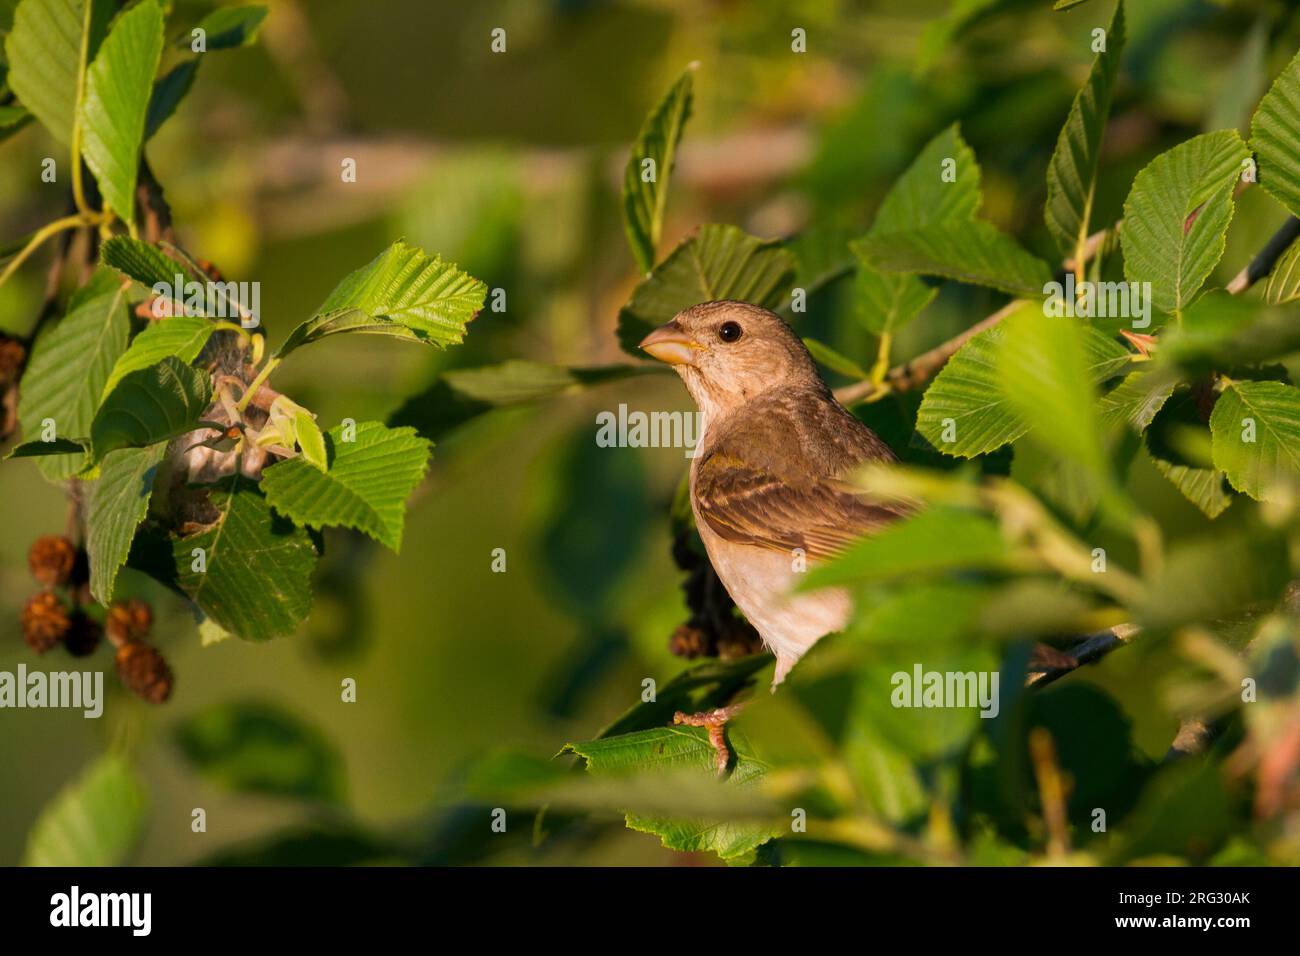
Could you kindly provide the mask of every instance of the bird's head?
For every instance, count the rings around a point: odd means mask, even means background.
[[[807,348],[784,321],[770,310],[742,302],[725,300],[702,303],[683,310],[669,322],[655,329],[639,343],[642,350],[675,368],[700,408],[713,407],[728,411],[775,387],[823,386]]]

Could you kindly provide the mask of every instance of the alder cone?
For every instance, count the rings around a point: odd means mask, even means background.
[[[107,611],[106,625],[110,641],[116,646],[132,641],[139,640],[147,636],[152,627],[152,610],[146,602],[133,598],[124,601],[114,602]]]
[[[32,596],[26,603],[21,613],[21,624],[24,640],[31,649],[39,654],[43,654],[62,640],[70,628],[71,622],[59,597],[51,592],[41,592]]]
[[[44,535],[35,540],[28,551],[28,560],[30,572],[37,581],[47,587],[63,586],[67,584],[71,578],[77,561],[77,550],[70,540],[60,535]]]
[[[96,650],[102,640],[103,630],[99,623],[80,612],[75,612],[71,618],[69,627],[63,638],[64,645],[70,654],[76,657],[88,656]]]
[[[147,702],[159,704],[167,700],[172,690],[173,678],[171,670],[162,654],[150,645],[136,641],[122,644],[116,651],[115,662],[119,677],[125,687]]]

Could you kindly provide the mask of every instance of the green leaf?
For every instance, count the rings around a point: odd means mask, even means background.
[[[193,368],[172,355],[155,364],[126,374],[104,401],[91,425],[91,442],[96,459],[101,461],[108,452],[121,448],[145,446],[171,439],[195,428],[211,401],[211,382],[207,371]]]
[[[1252,121],[1251,147],[1257,158],[1259,184],[1294,214],[1300,216],[1300,52],[1296,53],[1260,102]]]
[[[300,407],[295,411],[294,420],[297,443],[304,460],[320,471],[325,472],[328,467],[328,456],[325,438],[311,413]]]
[[[1281,305],[1300,300],[1300,241],[1295,241],[1277,261],[1270,272],[1264,291],[1265,300],[1272,305]]]
[[[875,335],[891,334],[919,315],[937,295],[938,287],[930,286],[915,275],[885,272],[876,269],[865,255],[859,254],[859,262],[855,276],[854,303],[855,314],[861,323]],[[856,255],[860,247],[856,240],[852,245]]]
[[[799,589],[804,591],[845,584],[892,580],[946,572],[958,569],[1002,567],[1010,555],[997,524],[984,515],[936,505],[907,519],[895,522],[875,535],[857,541],[833,560],[810,570]]]
[[[436,257],[431,259],[420,249],[399,240],[368,264],[348,275],[333,291],[311,319],[298,326],[276,353],[282,358],[296,348],[332,334],[351,332],[389,335],[407,338],[440,348],[462,342],[467,325],[483,306],[488,291],[485,284]]]
[[[326,442],[330,467],[324,472],[305,459],[297,458],[279,462],[264,471],[262,485],[270,505],[299,524],[313,527],[344,526],[362,531],[396,552],[400,549],[406,500],[426,471],[431,445],[410,428],[390,429],[377,422],[363,422],[356,426],[355,441],[342,441],[343,427],[330,430]]]
[[[1171,548],[1140,606],[1134,609],[1141,625],[1152,628],[1173,628],[1187,623],[1217,621],[1248,611],[1257,603],[1274,601],[1290,578],[1290,565],[1285,538],[1277,532],[1265,529],[1228,536],[1218,535],[1194,539]]]
[[[1001,387],[996,359],[1005,334],[1005,321],[971,338],[948,362],[926,391],[918,412],[917,429],[923,437],[944,454],[961,457],[974,457],[994,450],[1024,435],[1028,426],[1006,399]],[[1098,384],[1128,364],[1128,352],[1113,339],[1091,327],[1083,326],[1082,333],[1087,365],[1092,381]],[[1038,304],[1027,303],[1015,313],[1027,315],[1026,321],[1048,321]]]
[[[816,339],[804,338],[803,342],[816,362],[823,366],[849,378],[862,379],[869,377],[869,373],[864,370],[855,361]]]
[[[159,443],[150,447],[120,449],[109,453],[101,463],[100,475],[91,492],[86,515],[86,549],[89,557],[91,594],[102,605],[107,606],[112,599],[117,575],[128,558],[136,530],[146,515],[156,471],[166,452],[166,443]]]
[[[620,343],[627,353],[642,357],[637,345],[653,328],[670,320],[683,309],[706,301],[734,299],[773,309],[785,298],[795,264],[794,258],[775,241],[757,239],[735,226],[708,224],[684,241],[638,285],[627,305],[620,311],[618,332]]]
[[[185,270],[181,263],[165,254],[159,247],[127,236],[115,236],[106,241],[101,248],[101,261],[149,289],[159,285],[164,285],[171,289],[175,286],[178,274],[184,278]]]
[[[1051,271],[1046,263],[1029,253],[991,224],[980,220],[941,223],[922,228],[877,235],[873,233],[859,241],[858,249],[880,270],[941,276],[965,283],[987,286],[1015,295],[1030,298],[1044,298],[1044,285],[1051,281]]]
[[[107,206],[128,223],[134,223],[135,210],[134,194],[147,113],[155,74],[159,65],[163,43],[163,13],[154,0],[144,0],[117,18],[87,72],[85,99],[81,106],[82,150],[87,164],[94,173]]]
[[[1023,309],[1003,321],[1004,333],[997,360],[998,382],[1009,405],[1030,430],[1033,438],[1050,451],[1079,465],[1102,488],[1113,483],[1097,415],[1094,379],[1083,337],[1083,327],[1073,319],[1047,317],[1033,309]]]
[[[309,532],[274,514],[263,494],[244,478],[238,478],[210,492],[210,500],[216,511],[215,524],[196,535],[175,539],[138,535],[128,565],[143,571],[187,595],[217,626],[245,640],[263,641],[292,632],[306,618],[311,606],[311,575],[318,556]]]
[[[39,338],[24,378],[18,412],[25,436],[39,436],[44,419],[53,419],[58,436],[75,440],[90,435],[92,422],[105,384],[115,363],[126,347],[130,324],[126,306],[126,290],[116,281],[110,291],[72,304],[72,311]],[[44,460],[38,465],[47,478],[54,480],[71,477],[82,467],[82,455],[67,455]]]
[[[694,64],[682,74],[644,121],[630,154],[624,175],[622,194],[625,229],[634,257],[642,271],[648,273],[653,269],[665,211],[669,180],[682,132],[691,112]],[[644,177],[651,174],[653,178],[648,182]],[[648,169],[644,166],[648,162],[653,165]]]
[[[1234,209],[1232,194],[1248,152],[1239,135],[1232,130],[1199,135],[1159,155],[1137,175],[1125,203],[1121,237],[1127,281],[1151,283],[1154,307],[1169,313],[1181,312],[1190,305],[1224,253],[1227,231]]]
[[[596,776],[618,776],[635,772],[696,770],[702,775],[715,773],[716,754],[703,728],[670,726],[566,745],[561,752],[575,754],[583,759],[589,772]],[[714,852],[724,861],[740,861],[782,830],[770,823],[715,819],[676,819],[653,814],[628,812],[625,825],[630,829],[659,836],[664,847],[685,852]],[[735,756],[735,765],[722,787],[741,789],[751,788],[766,773],[767,765],[753,756],[747,741],[737,733],[728,732],[729,743]]]
[[[119,866],[125,863],[143,835],[147,812],[147,797],[142,784],[123,756],[108,754],[98,759],[76,780],[64,787],[42,812],[29,834],[22,865],[72,867]]]
[[[932,139],[890,189],[877,213],[869,234],[876,236],[914,230],[937,224],[972,220],[979,210],[981,173],[974,153],[961,136],[958,125],[954,124]],[[950,182],[944,178],[950,169],[955,178]]]
[[[16,446],[5,456],[6,460],[12,458],[27,458],[71,454],[83,455],[89,448],[89,439],[77,439],[56,438],[49,442],[37,440],[22,443]]]
[[[1236,381],[1219,396],[1210,419],[1214,465],[1223,471],[1234,488],[1258,500],[1273,500],[1280,495],[1288,495],[1300,477],[1300,389],[1279,382],[1261,381]]]
[[[1149,452],[1152,461],[1157,470],[1190,502],[1210,518],[1216,518],[1232,504],[1233,495],[1225,485],[1225,476],[1221,470],[1176,463]]]
[[[1099,402],[1099,416],[1103,425],[1110,427],[1122,422],[1139,433],[1146,429],[1172,393],[1177,384],[1176,378],[1157,373],[1138,371],[1129,374],[1114,388],[1104,395]]]
[[[341,754],[323,734],[276,705],[252,701],[213,705],[186,719],[176,730],[176,741],[190,763],[205,778],[231,791],[340,803],[344,798],[346,776]]]
[[[1088,235],[1098,172],[1101,142],[1110,109],[1114,85],[1125,41],[1125,23],[1123,1],[1119,0],[1106,36],[1106,50],[1098,55],[1083,86],[1076,95],[1065,124],[1060,132],[1047,172],[1047,197],[1045,209],[1045,220],[1064,256],[1075,256]]]
[[[15,12],[14,25],[5,42],[5,53],[9,63],[8,84],[22,103],[63,146],[70,146],[77,105],[80,58],[87,0],[23,0]],[[95,0],[92,8],[87,56],[94,56],[115,6],[107,0]]]
[[[220,7],[210,13],[197,24],[195,29],[204,29],[206,36],[206,48],[208,52],[247,46],[254,42],[262,22],[267,14],[267,7],[259,5]],[[192,47],[192,32],[177,39],[177,46],[188,49]]]
[[[107,397],[125,376],[157,364],[169,357],[174,357],[187,366],[197,358],[215,329],[213,323],[202,317],[174,316],[150,324],[133,339],[130,345],[115,363],[103,390],[103,399]]]
[[[660,728],[671,722],[674,712],[697,713],[729,704],[743,689],[753,686],[755,675],[772,663],[770,655],[763,653],[730,660],[706,660],[683,671],[658,688],[654,700],[638,703],[600,731],[598,737],[603,738],[627,734],[636,731]]]
[[[198,58],[182,61],[155,82],[146,113],[144,141],[148,142],[166,120],[172,116],[180,103],[189,92],[196,77],[200,61]]]

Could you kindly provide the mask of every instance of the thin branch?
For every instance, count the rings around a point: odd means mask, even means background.
[[[1278,260],[1300,235],[1300,218],[1292,215],[1276,232],[1264,247],[1245,268],[1244,267],[1226,288],[1229,293],[1235,295],[1239,294],[1270,273]]]
[[[1074,647],[1065,652],[1072,663],[1029,674],[1025,682],[1027,687],[1041,688],[1063,677],[1084,665],[1097,662],[1113,651],[1130,643],[1141,631],[1134,625],[1126,624],[1117,626],[1086,638]]]

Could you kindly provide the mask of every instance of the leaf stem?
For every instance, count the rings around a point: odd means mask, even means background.
[[[266,364],[250,384],[236,405],[236,409],[242,414],[254,396],[273,370],[277,367],[281,360],[277,356],[268,360]]]
[[[80,45],[78,72],[71,141],[72,183],[74,202],[79,213],[84,216],[90,213],[84,194],[82,177],[81,142],[82,137],[81,124],[82,105],[85,91],[91,20],[94,3],[90,0],[86,0],[84,7],[83,28]]]
[[[31,255],[48,239],[65,230],[94,224],[100,220],[94,213],[72,215],[53,221],[35,232],[25,245],[10,261],[0,273],[0,287],[4,284]]]

